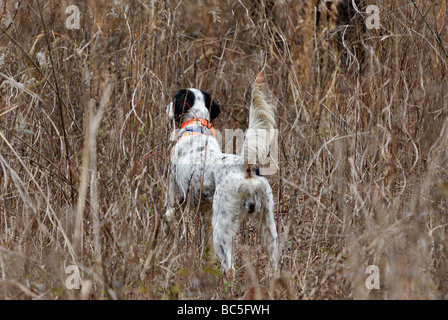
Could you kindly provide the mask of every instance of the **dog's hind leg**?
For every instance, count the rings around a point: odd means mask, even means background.
[[[274,202],[271,187],[266,183],[266,195],[263,208],[262,209],[261,222],[260,229],[262,241],[263,246],[267,253],[270,261],[270,273],[271,277],[277,270],[278,256],[278,236],[275,223],[274,216]]]
[[[233,234],[231,225],[232,223],[222,212],[214,212],[213,223],[213,240],[214,250],[217,257],[220,262],[221,268],[223,274],[232,273],[234,271],[232,254],[233,248]],[[215,218],[215,214],[218,216]]]
[[[213,202],[213,216],[212,220],[213,234],[213,242],[215,253],[221,264],[222,272],[224,274],[234,273],[233,261],[232,257],[233,251],[233,241],[235,234],[239,227],[240,219],[239,207],[235,201],[235,195],[230,190],[233,184],[228,184],[224,180],[216,190]]]

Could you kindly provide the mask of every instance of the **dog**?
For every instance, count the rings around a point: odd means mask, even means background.
[[[192,208],[199,208],[201,225],[201,248],[203,253],[210,237],[210,232],[213,231],[213,249],[221,265],[221,270],[224,275],[234,273],[233,256],[233,240],[241,222],[248,218],[259,228],[263,246],[267,252],[270,262],[270,276],[277,270],[278,238],[274,217],[274,201],[271,187],[267,179],[261,175],[256,163],[261,158],[267,156],[272,133],[276,126],[274,106],[267,97],[264,73],[262,71],[257,77],[253,88],[249,114],[249,127],[246,134],[241,155],[222,153],[216,138],[212,122],[220,113],[220,105],[213,100],[208,92],[192,88],[178,91],[173,101],[166,108],[167,117],[179,127],[176,137],[177,141],[172,151],[166,196],[166,209],[165,218],[170,228],[174,228],[176,198],[181,205],[189,204]]]

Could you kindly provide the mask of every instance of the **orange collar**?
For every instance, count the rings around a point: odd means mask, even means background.
[[[193,123],[198,123],[207,128],[212,130],[214,134],[214,129],[211,123],[211,122],[206,119],[202,118],[192,118],[186,121],[181,125],[181,129]]]
[[[205,127],[211,131],[214,137],[215,137],[215,130],[211,123],[207,119],[201,118],[193,118],[186,121],[181,125],[181,129],[191,124],[197,123]],[[182,138],[186,136],[197,135],[203,135],[204,133],[197,131],[191,130],[187,130],[189,131],[184,132],[180,138],[179,137],[178,141]]]

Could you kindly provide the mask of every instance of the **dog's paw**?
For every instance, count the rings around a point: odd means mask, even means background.
[[[230,268],[226,269],[223,273],[224,278],[228,280],[229,281],[233,281],[235,278],[235,274],[236,272],[234,267],[232,265]]]

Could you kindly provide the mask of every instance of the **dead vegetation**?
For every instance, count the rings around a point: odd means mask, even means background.
[[[226,1],[90,1],[0,0],[0,298],[4,299],[224,299],[254,298],[293,299],[447,299],[448,190],[447,163],[448,138],[447,101],[447,1],[378,1],[381,29],[366,29],[365,1],[334,1],[246,0]],[[196,87],[209,91],[220,103],[223,110],[214,127],[246,129],[251,84],[262,67],[278,108],[280,158],[278,174],[269,177],[276,197],[276,218],[281,250],[279,274],[270,281],[257,232],[246,225],[236,244],[236,282],[222,280],[215,260],[200,257],[197,218],[194,211],[178,212],[179,232],[175,236],[166,231],[163,220],[166,177],[170,145],[165,106],[180,87]],[[81,290],[66,288],[66,266],[78,265],[83,281]],[[66,29],[67,5],[76,4],[81,12],[80,29]],[[380,271],[380,290],[366,289],[366,266],[377,265]]]

